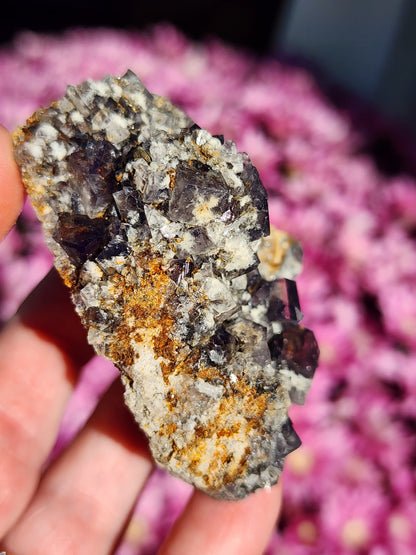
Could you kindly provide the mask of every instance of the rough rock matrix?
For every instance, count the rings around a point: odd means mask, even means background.
[[[317,364],[318,350],[313,333],[299,325],[301,315],[294,278],[301,265],[301,247],[283,232],[269,229],[267,197],[258,175],[246,154],[237,152],[234,144],[199,128],[191,119],[165,99],[149,93],[132,71],[121,77],[108,76],[100,82],[89,81],[67,89],[66,97],[37,112],[14,134],[15,154],[28,194],[43,226],[47,243],[55,258],[55,265],[71,291],[75,307],[88,331],[88,340],[99,355],[107,357],[119,368],[125,388],[125,401],[147,435],[154,458],[163,468],[216,498],[240,499],[257,489],[276,483],[286,455],[301,444],[286,413],[291,402],[303,403]]]

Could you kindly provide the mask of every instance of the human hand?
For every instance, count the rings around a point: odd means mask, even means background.
[[[145,439],[124,404],[120,380],[116,380],[102,399],[89,421],[70,445],[49,466],[45,463],[54,444],[64,409],[78,378],[80,369],[94,353],[86,341],[86,334],[73,309],[67,289],[52,270],[26,300],[0,334],[0,539],[0,549],[6,550],[7,555],[26,555],[103,554],[113,552],[127,523],[134,504],[153,468],[153,464]],[[278,485],[237,502],[215,500],[196,490],[160,549],[159,554],[221,554],[255,555],[263,552],[279,512],[282,488]],[[6,130],[0,127],[0,237],[4,236],[14,223],[23,203],[23,189],[17,168],[13,160],[10,138]]]

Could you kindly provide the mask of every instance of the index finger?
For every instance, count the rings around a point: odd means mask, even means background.
[[[213,499],[201,491],[194,492],[182,514],[173,526],[157,555],[179,555],[185,553],[193,553],[223,555],[233,554],[246,555],[259,555],[264,552],[280,511],[282,500],[282,485],[279,479],[279,483],[270,488],[259,490],[245,499],[237,501],[225,501]]]
[[[12,143],[10,135],[6,129],[0,125],[0,239],[3,238],[14,224],[22,208],[24,197],[24,191],[18,168],[13,157]]]

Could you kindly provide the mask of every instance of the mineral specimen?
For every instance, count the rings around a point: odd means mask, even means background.
[[[283,232],[273,231],[269,237],[268,201],[257,171],[245,153],[238,153],[234,144],[199,128],[189,117],[162,97],[150,94],[131,70],[121,77],[112,77],[68,87],[66,97],[35,113],[14,135],[15,153],[27,191],[44,229],[47,243],[54,255],[56,267],[71,290],[73,301],[97,353],[110,359],[119,368],[125,388],[125,401],[146,434],[155,460],[168,471],[218,499],[240,499],[257,489],[276,483],[286,455],[301,444],[286,413],[291,402],[303,403],[317,364],[318,350],[313,333],[299,325],[301,315],[294,276],[300,267],[301,252],[298,244]]]

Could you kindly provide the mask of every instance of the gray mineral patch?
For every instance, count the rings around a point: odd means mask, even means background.
[[[219,499],[238,499],[277,481],[286,455],[301,444],[286,413],[291,402],[303,403],[317,364],[318,350],[313,333],[299,325],[301,315],[294,277],[301,264],[300,246],[283,232],[270,232],[266,192],[247,154],[237,152],[235,145],[201,129],[170,101],[149,93],[136,75],[129,71],[123,77],[111,77],[68,88],[65,97],[33,115],[14,135],[15,153],[26,189],[44,229],[47,244],[55,256],[55,265],[71,291],[75,307],[88,331],[88,340],[100,355],[107,357],[119,368],[125,388],[125,400],[147,437],[156,462],[174,475]]]

